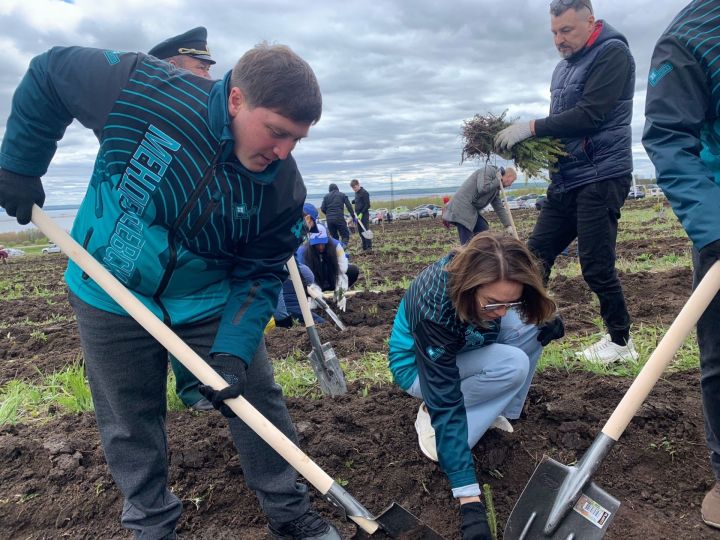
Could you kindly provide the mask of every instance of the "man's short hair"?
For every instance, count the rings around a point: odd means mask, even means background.
[[[551,15],[558,17],[570,9],[574,9],[575,11],[579,11],[585,8],[589,10],[591,14],[594,13],[591,0],[552,0],[550,7],[550,11]]]
[[[287,46],[264,42],[257,45],[242,56],[233,68],[231,76],[231,86],[240,88],[250,108],[261,107],[269,109],[296,122],[314,124],[320,119],[322,108],[322,97],[316,77],[310,66]]]
[[[358,180],[356,179],[352,179],[350,183],[351,187],[358,186],[360,184]]]

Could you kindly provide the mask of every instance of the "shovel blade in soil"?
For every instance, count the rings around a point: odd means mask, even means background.
[[[339,361],[330,343],[324,343],[320,352],[314,348],[308,356],[319,383],[320,388],[323,394],[333,396],[343,395],[347,393],[347,387],[343,372],[340,366]]]
[[[430,527],[423,523],[413,514],[394,501],[392,504],[375,518],[381,528],[379,534],[370,535],[359,528],[351,540],[370,540],[383,537],[404,540],[446,540]]]
[[[560,489],[572,468],[546,457],[538,466],[524,489],[509,518],[504,531],[503,540],[537,540],[541,539],[568,540],[593,540],[603,538],[620,505],[619,501],[591,481],[582,489],[578,498],[551,534],[546,534],[545,529],[554,503],[559,495]]]

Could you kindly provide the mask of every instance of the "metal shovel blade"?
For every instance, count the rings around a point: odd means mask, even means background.
[[[347,330],[346,326],[343,323],[338,316],[329,306],[322,297],[318,297],[314,299],[316,302],[326,313],[336,325],[343,332]]]
[[[580,492],[579,497],[551,534],[546,534],[545,528],[556,500],[561,497],[560,490],[566,480],[573,472],[574,468],[562,464],[546,456],[536,469],[517,502],[509,518],[504,531],[504,540],[537,540],[541,539],[568,540],[593,540],[603,538],[620,505],[620,501],[612,496],[592,482],[585,485]]]
[[[372,231],[367,229],[360,233],[366,239],[372,240],[374,237],[374,235]]]
[[[407,540],[445,540],[443,537],[427,525],[423,523],[413,514],[394,501],[390,506],[375,518],[385,534],[392,538]],[[370,539],[373,537],[359,528],[352,540],[361,540]]]
[[[319,383],[320,388],[323,394],[333,396],[339,396],[347,393],[347,387],[339,361],[330,343],[325,343],[319,352],[315,347],[308,356]]]

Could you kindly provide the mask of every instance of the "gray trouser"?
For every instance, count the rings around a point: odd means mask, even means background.
[[[86,370],[94,402],[96,418],[105,455],[111,473],[124,498],[121,524],[134,532],[136,539],[150,540],[171,537],[182,510],[181,501],[168,490],[168,450],[166,428],[166,387],[168,363],[168,352],[133,319],[95,309],[70,293],[70,302],[77,317]],[[280,522],[290,521],[306,512],[309,507],[307,487],[297,482],[296,471],[238,418],[229,421],[232,437],[239,454],[246,484],[254,490],[265,513],[270,520]],[[262,341],[247,372],[248,383],[245,397],[272,423],[294,442],[297,438],[279,387],[275,382],[264,344]],[[218,328],[219,319],[172,328],[200,356],[207,359]]]

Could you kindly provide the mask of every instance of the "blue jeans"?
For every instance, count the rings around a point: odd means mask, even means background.
[[[456,227],[458,231],[459,238],[461,245],[465,245],[477,234],[489,230],[489,225],[486,219],[478,213],[475,225],[472,231],[460,223],[452,222]]]
[[[547,197],[527,245],[543,264],[544,276],[546,284],[557,256],[577,237],[578,243],[578,254],[583,277],[591,290],[597,295],[600,305],[600,314],[614,343],[622,343],[627,340],[631,322],[621,285],[615,268],[617,228],[621,209],[627,196],[632,180],[629,176],[595,182],[569,191],[559,191],[556,185],[551,184],[547,191]]]
[[[502,319],[498,342],[490,345],[457,354],[456,362],[458,366],[468,425],[468,442],[470,449],[475,446],[497,416],[502,415],[510,419],[519,418],[533,378],[536,367],[542,351],[542,345],[536,340],[538,331],[536,325],[524,324],[514,310],[510,310]],[[407,391],[412,396],[423,399],[418,376]]]
[[[86,370],[92,394],[100,437],[108,466],[115,482],[124,497],[121,524],[133,531],[136,539],[151,540],[171,537],[182,510],[181,502],[168,488],[168,449],[166,429],[166,393],[168,352],[133,319],[96,309],[70,293],[69,299],[77,317]],[[229,419],[230,433],[238,451],[246,485],[255,492],[268,519],[280,522],[291,521],[309,509],[307,487],[297,482],[297,472],[240,419]],[[295,442],[297,438],[279,387],[274,381],[272,367],[268,358],[262,341],[247,372],[248,385],[244,397],[288,437]],[[219,319],[172,328],[194,350],[206,361],[217,331]],[[198,437],[207,436],[201,432]]]

